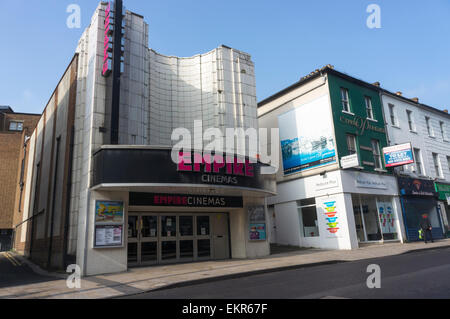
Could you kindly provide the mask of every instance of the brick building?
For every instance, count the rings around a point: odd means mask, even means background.
[[[33,114],[17,113],[9,106],[0,106],[0,181],[1,185],[0,190],[0,251],[9,250],[11,247],[13,230],[14,232],[15,220],[20,214],[19,208],[21,200],[19,199],[23,186],[21,177],[25,168],[23,161],[27,136],[29,136],[35,127],[40,115]]]

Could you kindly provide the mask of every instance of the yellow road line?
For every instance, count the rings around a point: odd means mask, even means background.
[[[8,253],[5,253],[6,258],[15,266],[20,266],[21,264],[11,255],[7,252]]]

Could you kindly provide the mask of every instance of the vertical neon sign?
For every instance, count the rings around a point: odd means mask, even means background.
[[[111,6],[109,1],[105,13],[105,18],[104,25],[105,29],[104,36],[104,47],[103,58],[102,75],[106,77],[111,73],[112,69],[112,60],[108,53],[112,51],[112,50],[109,45],[113,42],[110,38],[114,31],[111,24]]]

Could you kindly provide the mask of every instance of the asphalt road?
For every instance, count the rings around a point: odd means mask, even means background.
[[[11,254],[5,253],[0,253],[0,288],[4,288],[13,286],[17,286],[36,283],[52,280],[56,278],[41,276],[33,272],[31,268],[24,264],[18,259],[11,256]]]
[[[308,267],[292,270],[281,271],[211,282],[176,288],[167,289],[125,297],[140,299],[282,299],[300,299],[345,298],[358,299],[387,298],[391,299],[402,298],[450,298],[450,248],[443,249],[422,251],[400,255],[360,261]],[[372,264],[380,265],[381,275],[381,288],[368,289],[366,281],[371,273],[367,273],[367,267]]]

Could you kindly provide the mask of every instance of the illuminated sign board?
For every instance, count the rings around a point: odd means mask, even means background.
[[[392,146],[384,148],[383,149],[384,158],[385,162],[385,167],[392,167],[410,164],[414,163],[414,159],[412,149],[411,143],[407,143],[405,144]]]
[[[104,45],[103,58],[102,75],[106,77],[111,73],[112,69],[112,57],[109,55],[112,51],[113,46],[112,45],[112,37],[114,30],[111,21],[111,6],[109,1],[105,13],[105,18],[104,25],[105,29],[104,36]]]

